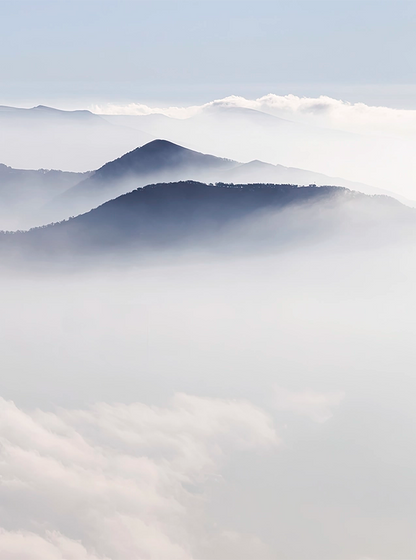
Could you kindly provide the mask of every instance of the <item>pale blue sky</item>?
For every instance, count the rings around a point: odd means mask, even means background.
[[[80,103],[108,101],[200,102],[231,94],[257,96],[270,92],[312,95],[327,94],[355,100],[361,96],[365,100],[389,98],[393,105],[416,106],[416,2],[412,1],[222,1],[58,0],[51,1],[33,0],[0,1],[0,52],[1,82],[0,103],[40,103],[45,102]]]

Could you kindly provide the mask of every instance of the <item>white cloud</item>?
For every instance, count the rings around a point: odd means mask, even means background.
[[[396,134],[409,133],[416,134],[416,110],[402,110],[379,106],[370,106],[363,103],[351,103],[325,96],[321,96],[317,98],[300,97],[293,95],[280,96],[269,94],[254,101],[253,108],[278,116],[292,118],[306,122],[312,122],[321,126],[328,126],[342,130],[364,133],[377,133],[382,132]]]
[[[326,421],[332,417],[332,409],[338,406],[346,395],[342,392],[336,392],[322,393],[308,390],[306,391],[291,391],[285,388],[276,385],[274,388],[274,403],[277,410],[290,412],[308,417],[313,420],[321,423]]]
[[[209,535],[205,530],[204,509],[208,487],[219,480],[222,464],[233,451],[242,449],[271,448],[279,442],[269,416],[248,402],[202,398],[177,394],[169,407],[163,408],[136,403],[131,405],[101,403],[84,410],[61,409],[54,413],[37,410],[30,413],[20,410],[11,402],[0,399],[0,527],[0,558],[35,560],[81,560],[141,558],[189,559],[195,556],[201,543],[211,539],[219,546],[225,540],[219,537],[226,528],[218,528],[217,535]],[[253,549],[259,550],[259,540],[253,537]]]
[[[284,118],[336,129],[353,132],[373,134],[382,133],[396,135],[416,134],[416,110],[395,109],[381,106],[370,106],[363,103],[352,103],[322,95],[316,98],[302,97],[291,94],[281,96],[270,93],[259,98],[251,100],[240,96],[231,96],[197,106],[179,107],[175,106],[167,107],[152,107],[139,103],[131,103],[127,105],[112,104],[102,105],[92,105],[91,110],[97,114],[128,115],[139,115],[162,114],[173,118],[184,119],[194,116],[209,108],[216,107],[229,107],[253,109]]]
[[[46,531],[44,537],[32,532],[24,531],[6,531],[0,528],[0,556],[6,560],[94,560],[107,560],[103,557],[99,557],[93,554],[88,553],[81,543],[75,541],[67,538],[58,532]]]

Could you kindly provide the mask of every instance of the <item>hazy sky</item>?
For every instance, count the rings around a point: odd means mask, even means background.
[[[207,101],[215,97],[233,94],[258,96],[269,92],[311,95],[328,94],[348,99],[399,106],[414,106],[416,58],[416,3],[412,1],[200,1],[50,0],[0,1],[0,19],[3,28],[0,37],[1,91],[0,103],[39,103],[60,100],[74,103],[131,100],[172,102]]]

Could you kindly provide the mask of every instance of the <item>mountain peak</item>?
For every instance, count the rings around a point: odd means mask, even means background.
[[[210,181],[221,171],[225,171],[235,166],[236,162],[197,152],[178,145],[166,140],[156,139],[106,164],[96,171],[89,177],[57,197],[56,202],[57,207],[61,205],[66,208],[59,214],[66,217],[84,212],[102,203],[146,184],[186,180],[190,179]],[[56,203],[51,203],[51,208]]]
[[[157,139],[148,143],[137,149],[147,153],[154,152],[171,152],[188,151],[192,151],[179,145],[169,141],[162,139]]]
[[[147,158],[174,158],[180,156],[184,156],[187,154],[197,153],[186,148],[169,141],[161,139],[156,139],[136,148],[130,152],[125,154],[116,160],[108,163],[103,166],[105,168],[119,161],[125,162],[129,161],[130,162],[136,161],[138,159]]]
[[[58,111],[58,109],[54,109],[50,107],[43,105],[39,105],[32,108],[35,110],[39,110],[54,111]]]
[[[182,174],[186,168],[195,171],[202,166],[206,169],[207,166],[214,167],[230,166],[230,162],[214,156],[199,153],[163,139],[156,139],[122,156],[118,159],[106,164],[95,173],[95,179],[102,178],[113,180],[122,176],[130,175],[143,176],[156,173],[172,173],[175,171],[181,171],[181,177],[183,180]],[[173,175],[174,180],[179,177]]]

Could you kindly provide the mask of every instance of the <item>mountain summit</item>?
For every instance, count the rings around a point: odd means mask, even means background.
[[[190,179],[211,182],[213,177],[217,177],[219,172],[226,171],[234,167],[236,162],[194,151],[165,140],[154,140],[106,164],[99,169],[90,177],[71,188],[61,195],[52,200],[46,209],[48,215],[53,216],[52,220],[63,219],[86,212],[99,205],[109,200],[150,183],[163,182],[169,182]]]
[[[38,223],[54,222],[84,213],[116,197],[152,183],[166,183],[191,180],[207,183],[260,183],[306,185],[310,184],[323,185],[335,185],[372,194],[377,193],[377,189],[336,178],[332,178],[318,173],[255,161],[245,164],[197,152],[166,140],[157,139],[129,152],[117,159],[106,163],[89,177],[56,197],[46,205]]]
[[[233,167],[236,163],[228,160],[209,155],[202,154],[165,140],[157,139],[146,144],[124,155],[118,159],[106,164],[93,175],[95,179],[101,179],[110,180],[123,178],[126,176],[142,177],[146,175],[152,175],[166,171],[170,174],[176,170],[182,172],[189,169],[194,173],[203,170],[223,169]],[[174,176],[171,180],[175,180]]]

